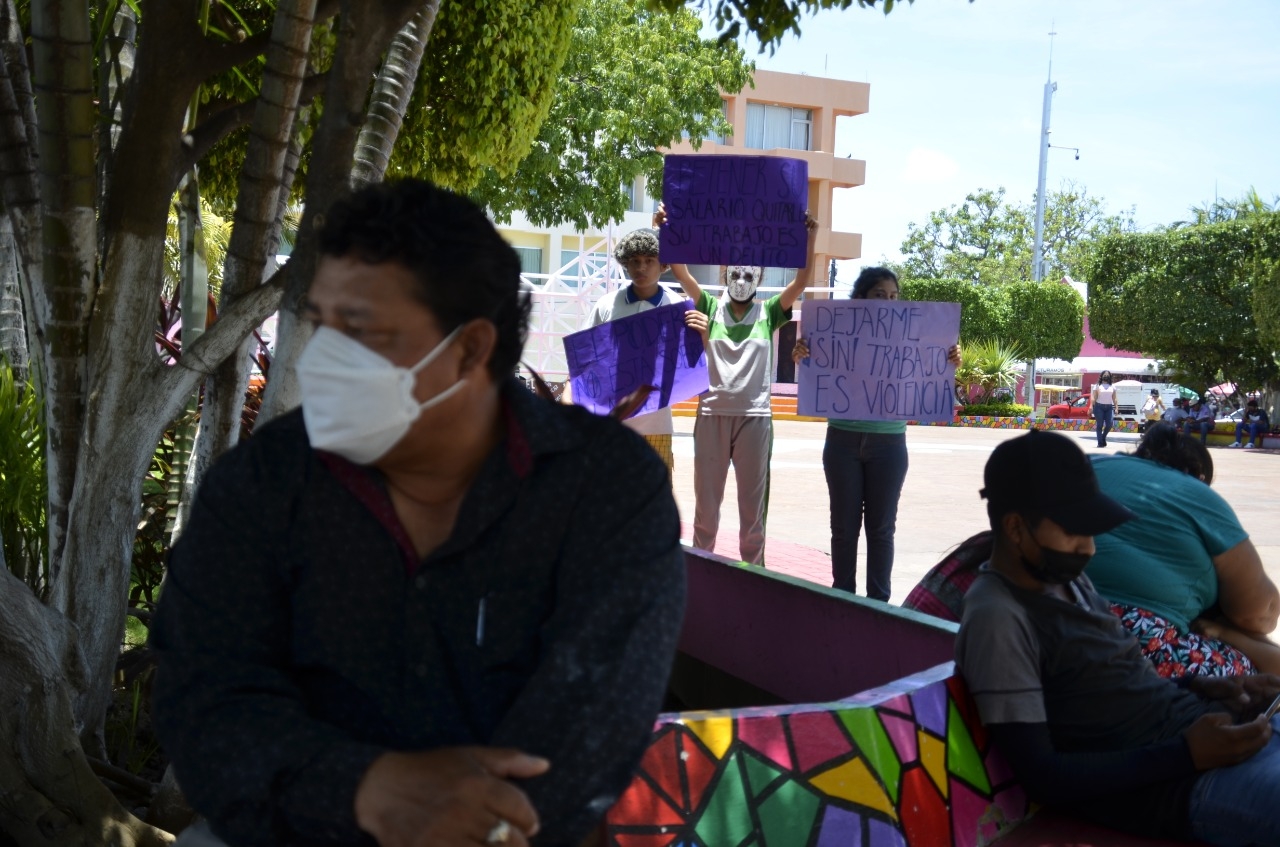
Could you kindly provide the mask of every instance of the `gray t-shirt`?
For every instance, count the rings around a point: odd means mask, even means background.
[[[1054,750],[1060,753],[1104,753],[1148,750],[1175,738],[1202,715],[1219,708],[1161,677],[1084,575],[1068,586],[1075,602],[1021,588],[984,565],[964,599],[964,611],[956,646],[957,666],[974,698],[983,724],[1046,723]],[[1072,810],[1094,821],[1133,832],[1167,836],[1185,835],[1190,794],[1199,774],[1177,774],[1127,790],[1104,794]]]
[[[968,592],[956,648],[957,665],[985,723],[1048,723],[1055,749],[1062,752],[1124,750],[1158,743],[1177,736],[1211,708],[1203,699],[1159,676],[1085,575],[1068,586],[1078,601],[1073,603],[1018,587],[985,564]]]

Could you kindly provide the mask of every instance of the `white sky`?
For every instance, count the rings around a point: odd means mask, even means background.
[[[835,154],[867,161],[866,185],[836,192],[834,229],[863,233],[863,257],[840,268],[840,281],[848,285],[860,265],[897,258],[909,222],[923,223],[931,211],[961,202],[966,192],[1004,186],[1009,200],[1030,202],[1036,186],[1042,101],[1053,28],[1053,144],[1080,148],[1079,162],[1069,150],[1050,150],[1047,184],[1052,191],[1071,179],[1105,201],[1111,213],[1132,208],[1140,228],[1187,219],[1190,206],[1241,195],[1253,185],[1269,203],[1280,194],[1280,3],[1275,0],[975,0],[920,0],[898,3],[888,17],[876,10],[827,11],[802,22],[802,37],[784,40],[775,54],[756,56],[758,68],[870,82],[870,112],[839,121]]]

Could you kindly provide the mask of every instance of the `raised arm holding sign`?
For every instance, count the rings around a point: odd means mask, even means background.
[[[734,265],[721,268],[725,295],[719,299],[702,290],[683,263],[670,268],[698,309],[688,317],[688,325],[702,333],[707,346],[710,387],[700,398],[697,424],[694,431],[695,490],[694,547],[714,551],[721,505],[730,462],[735,470],[739,512],[739,554],[744,561],[763,565],[772,420],[770,404],[773,334],[791,318],[791,308],[813,276],[817,223],[806,211],[804,215],[806,258],[793,281],[779,294],[760,302],[755,296],[763,271],[763,267]],[[664,206],[653,216],[665,242],[671,227]]]

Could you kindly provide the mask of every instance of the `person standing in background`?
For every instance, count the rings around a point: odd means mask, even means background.
[[[894,561],[896,521],[899,501],[909,465],[906,441],[906,421],[829,420],[823,452],[823,466],[829,492],[833,587],[856,594],[857,561],[859,536],[864,527],[867,535],[867,562],[866,593],[869,598],[888,602],[891,592],[891,575]],[[864,267],[851,290],[851,299],[899,300],[900,290],[897,276],[886,267]],[[791,354],[797,365],[811,355],[806,341],[799,338]],[[958,367],[961,362],[959,345],[953,345],[948,352],[949,362]]]
[[[1099,447],[1107,447],[1107,436],[1111,431],[1114,425],[1115,395],[1111,371],[1103,371],[1098,382],[1093,387],[1091,395],[1091,403],[1095,419],[1095,428]]]
[[[790,319],[793,306],[813,277],[818,222],[806,212],[804,221],[808,232],[806,265],[781,292],[761,302],[755,298],[764,268],[744,266],[724,266],[720,280],[726,292],[719,298],[702,289],[685,264],[673,264],[670,269],[696,307],[687,324],[703,333],[711,388],[700,396],[694,432],[695,504],[693,547],[714,552],[728,468],[732,463],[738,492],[739,550],[742,561],[763,566],[771,452],[773,439],[771,399],[774,333]],[[660,206],[653,219],[657,227],[666,223],[666,210]]]

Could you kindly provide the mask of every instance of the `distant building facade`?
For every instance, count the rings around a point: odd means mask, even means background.
[[[723,95],[724,113],[733,130],[729,136],[704,139],[698,151],[686,139],[667,152],[682,154],[729,154],[776,156],[803,159],[808,163],[809,209],[821,224],[816,241],[818,271],[813,284],[821,298],[831,260],[858,259],[861,255],[861,234],[831,230],[834,189],[864,185],[866,162],[834,155],[837,118],[861,115],[868,111],[869,84],[760,70],[754,73],[754,85],[735,95]],[[555,227],[537,227],[519,211],[497,228],[520,255],[523,273],[534,289],[535,307],[527,357],[531,366],[553,379],[562,379],[566,373],[559,338],[580,328],[595,299],[626,283],[621,271],[609,258],[614,239],[635,229],[649,226],[657,204],[642,176],[627,188],[632,202],[622,220],[605,229],[581,232],[571,224]],[[781,288],[795,272],[790,269],[766,269],[763,288]],[[689,269],[704,287],[717,285],[719,266],[693,266]]]

